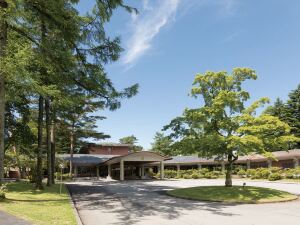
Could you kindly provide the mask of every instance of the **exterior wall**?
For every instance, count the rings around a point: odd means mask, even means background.
[[[275,167],[289,168],[293,168],[294,167],[294,163],[295,164],[293,159],[288,159],[290,160],[282,160],[276,161],[272,161],[272,166]]]
[[[131,152],[130,151],[129,147],[125,146],[101,146],[96,145],[92,146],[89,146],[87,150],[88,154],[93,154],[110,155],[126,155]]]

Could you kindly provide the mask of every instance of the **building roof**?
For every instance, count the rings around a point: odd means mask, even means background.
[[[94,166],[98,165],[103,162],[107,160],[116,156],[117,155],[108,155],[90,154],[73,154],[73,164],[76,165],[81,166],[79,165],[86,166]],[[71,159],[70,154],[59,154],[58,157],[66,161],[68,161]]]
[[[101,146],[106,146],[111,147],[109,146],[114,147],[130,147],[133,145],[129,144],[114,143],[108,142],[102,142],[100,143],[90,143],[90,145]]]
[[[103,162],[103,164],[111,164],[118,163],[122,160],[126,161],[139,162],[148,162],[146,163],[153,162],[163,161],[171,158],[167,157],[165,157],[157,153],[149,151],[141,151],[139,152],[135,152],[129,153],[125,155],[117,156],[110,158]]]

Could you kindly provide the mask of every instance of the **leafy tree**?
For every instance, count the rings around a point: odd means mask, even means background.
[[[261,107],[269,101],[266,97],[255,102],[247,108],[244,103],[250,98],[250,94],[242,88],[243,82],[250,79],[256,80],[257,76],[254,70],[247,68],[235,68],[231,75],[224,71],[218,72],[207,72],[203,74],[197,74],[192,87],[191,94],[194,98],[202,97],[204,104],[201,108],[185,109],[183,116],[175,119],[168,125],[164,128],[172,130],[171,137],[178,139],[172,146],[180,151],[192,153],[193,152],[205,157],[213,157],[217,160],[226,160],[226,177],[225,186],[228,187],[232,186],[232,166],[239,156],[245,155],[254,152],[266,155],[268,157],[272,157],[271,151],[274,149],[288,149],[290,144],[298,140],[294,135],[290,135],[290,129],[289,125],[279,120],[278,117],[264,114],[258,115],[255,112],[258,107]]]
[[[154,139],[154,142],[150,145],[152,145],[151,147],[152,151],[156,152],[162,155],[169,156],[176,155],[176,153],[172,148],[173,141],[172,140],[169,136],[165,136],[162,132],[156,132]]]
[[[267,114],[278,117],[281,120],[286,122],[286,106],[284,102],[281,99],[277,98],[273,106],[269,106],[264,112],[266,114]]]
[[[138,139],[133,135],[129,136],[127,136],[120,139],[119,140],[120,143],[123,144],[128,144],[132,146],[131,149],[131,150],[135,152],[142,151],[143,149],[143,147],[139,145],[136,145],[136,144],[138,141]]]

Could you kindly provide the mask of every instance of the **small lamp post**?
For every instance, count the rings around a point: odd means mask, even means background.
[[[61,176],[60,189],[60,195],[62,191],[62,177],[64,166],[62,163],[58,165],[60,166],[59,167],[61,170]]]

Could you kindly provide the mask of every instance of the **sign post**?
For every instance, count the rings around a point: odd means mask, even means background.
[[[62,163],[60,164],[59,165],[59,166],[61,170],[61,176],[60,189],[60,195],[62,191],[62,177],[64,165]]]

